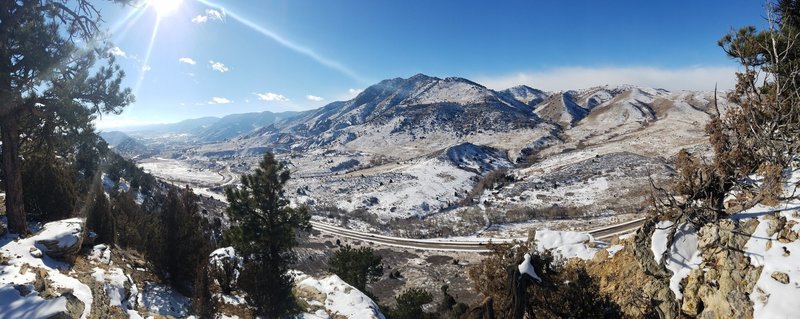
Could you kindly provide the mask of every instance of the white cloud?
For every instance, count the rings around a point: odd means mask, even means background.
[[[205,15],[198,15],[191,19],[192,22],[199,24],[205,23],[209,21],[209,20],[214,21],[224,21],[226,14],[223,10],[208,9],[205,11]]]
[[[219,21],[223,21],[225,17],[225,12],[223,11],[212,9],[207,9],[206,11],[206,15],[209,19]]]
[[[195,17],[190,20],[194,23],[200,24],[204,23],[208,21],[208,17],[204,15],[199,15]]]
[[[115,47],[110,48],[108,51],[109,54],[120,57],[126,58],[127,56],[126,52],[125,52],[120,48],[115,46]]]
[[[229,69],[229,68],[224,65],[224,64],[220,62],[216,62],[212,60],[210,60],[209,63],[212,69],[219,72],[224,73],[230,70]]]
[[[356,95],[363,91],[363,89],[357,89],[351,88],[348,90],[349,94],[354,95]]]
[[[258,98],[259,100],[266,101],[288,101],[290,100],[286,97],[280,94],[269,92],[261,94],[262,93],[254,93]]]
[[[646,87],[661,88],[669,90],[699,90],[706,91],[714,89],[716,83],[721,90],[733,88],[735,83],[735,73],[737,69],[733,67],[688,67],[671,69],[654,67],[599,67],[595,68],[579,67],[566,67],[534,72],[522,72],[510,75],[474,77],[475,81],[493,89],[500,90],[523,84],[539,89],[550,91],[558,91],[587,88],[602,85],[627,84]]]
[[[195,65],[196,63],[196,61],[191,58],[187,57],[182,57],[177,60],[181,63],[183,63],[191,65]]]
[[[145,65],[142,66],[141,69],[142,72],[147,72],[151,70],[152,69],[150,65],[145,64]]]
[[[112,129],[124,127],[142,126],[143,125],[159,124],[164,123],[159,121],[153,121],[143,120],[131,118],[125,115],[110,115],[96,118],[93,122],[96,128],[100,130],[108,129]]]
[[[319,102],[324,100],[324,98],[317,96],[312,95],[308,95],[305,97],[309,100]]]
[[[210,104],[227,104],[232,103],[232,101],[226,98],[222,97],[214,97],[207,103]]]

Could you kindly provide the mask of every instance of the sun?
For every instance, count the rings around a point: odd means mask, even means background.
[[[155,10],[159,17],[164,17],[169,15],[177,11],[181,4],[183,0],[147,0],[147,6],[151,7]]]

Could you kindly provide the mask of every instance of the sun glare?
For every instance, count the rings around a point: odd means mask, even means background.
[[[169,15],[177,11],[181,4],[183,0],[147,0],[147,6],[153,8],[157,13],[159,17],[164,17]]]

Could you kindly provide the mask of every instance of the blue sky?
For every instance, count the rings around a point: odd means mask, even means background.
[[[385,78],[406,77],[419,73],[442,77],[463,76],[497,90],[522,83],[551,91],[584,88],[601,84],[629,84],[672,89],[712,90],[716,82],[723,88],[732,86],[736,64],[725,56],[715,42],[728,31],[746,25],[764,26],[764,2],[751,0],[705,1],[479,1],[304,0],[214,1],[182,0],[173,12],[158,14],[157,4],[177,0],[150,0],[135,7],[102,5],[103,15],[112,34],[119,62],[127,72],[126,84],[135,90],[137,101],[120,116],[105,116],[97,124],[101,128],[138,124],[174,122],[182,119],[257,111],[303,110],[319,107],[333,101],[348,99],[360,90]]]

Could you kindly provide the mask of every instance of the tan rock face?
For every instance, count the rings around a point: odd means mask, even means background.
[[[784,226],[779,230],[778,237],[778,241],[785,244],[793,242],[797,240],[798,236],[797,232],[793,231],[792,228],[798,223],[793,220],[784,224]]]
[[[771,278],[783,284],[788,284],[790,279],[787,273],[776,271],[771,274]]]
[[[777,232],[782,229],[783,229],[786,223],[786,218],[781,216],[772,215],[768,215],[764,218],[770,222],[769,226],[767,229],[767,235],[771,237],[772,236]]]
[[[703,261],[699,268],[692,271],[687,278],[683,287],[684,298],[681,307],[681,312],[688,317],[707,318],[752,318],[753,308],[748,296],[761,273],[761,268],[751,266],[748,259],[741,251],[758,224],[758,220],[750,220],[737,223],[731,220],[723,220],[716,224],[705,225],[700,231],[701,254]]]
[[[598,279],[600,291],[620,306],[625,315],[633,318],[654,317],[674,318],[678,316],[678,306],[675,302],[673,294],[669,287],[666,269],[659,271],[658,265],[656,265],[649,244],[649,239],[656,224],[652,223],[645,226],[647,230],[638,232],[636,237],[621,242],[625,247],[609,258],[605,253],[598,253],[593,260],[586,262],[587,273]]]
[[[757,220],[736,221],[728,219],[723,219],[716,223],[705,225],[698,232],[698,244],[703,262],[697,269],[692,270],[688,276],[681,284],[683,299],[677,301],[669,286],[669,280],[672,275],[663,265],[655,264],[650,247],[654,223],[646,223],[634,239],[623,242],[626,247],[610,258],[597,258],[586,264],[589,273],[599,278],[601,291],[609,296],[620,305],[626,315],[633,317],[644,317],[648,315],[657,314],[665,318],[689,317],[698,318],[752,318],[753,308],[749,297],[760,274],[762,268],[750,266],[749,258],[741,252],[758,224]],[[774,232],[778,232],[783,228],[776,228]]]

